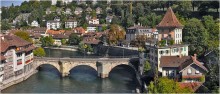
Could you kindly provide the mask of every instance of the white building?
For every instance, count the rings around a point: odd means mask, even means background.
[[[65,11],[65,14],[69,15],[72,14],[71,11],[70,7],[69,9],[68,7]]]
[[[60,28],[61,26],[61,25],[60,21],[56,21],[50,20],[52,21],[47,21],[47,29],[52,29],[56,30]]]
[[[79,7],[77,7],[74,12],[74,14],[78,15],[82,13],[83,9]]]
[[[10,35],[0,35],[1,39],[1,46],[0,44],[1,50],[0,49],[1,53],[0,75],[0,80],[1,84],[3,82],[8,83],[14,81],[15,78],[16,80],[16,77],[21,77],[26,73],[30,72],[30,70],[34,68],[32,68],[33,56],[33,52],[32,52],[35,47],[34,47],[32,43],[26,41],[12,34],[8,34]]]
[[[149,59],[150,63],[156,66],[157,66],[159,72],[162,72],[162,68],[158,67],[160,66],[160,62],[161,56],[188,56],[188,45],[184,44],[180,44],[182,43],[182,32],[183,26],[177,19],[171,8],[169,8],[166,13],[163,19],[162,20],[157,26],[158,33],[153,33],[152,39],[147,41],[146,43],[146,47],[148,52],[147,56]]]
[[[37,21],[35,19],[31,24],[32,27],[39,27],[39,25]]]
[[[94,17],[93,18],[89,20],[89,24],[99,24],[99,19],[98,19]]]
[[[65,23],[65,28],[73,28],[77,27],[77,21],[75,20],[67,20]]]

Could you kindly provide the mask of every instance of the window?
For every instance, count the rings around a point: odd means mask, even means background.
[[[192,72],[191,68],[189,68],[187,72],[189,74],[193,73]]]
[[[166,71],[166,76],[169,76],[169,71]]]
[[[199,74],[200,73],[199,70],[195,70],[197,71],[194,73]]]
[[[163,51],[160,51],[160,54],[163,54]]]
[[[184,47],[184,51],[186,51],[186,47]]]
[[[169,50],[166,50],[166,54],[169,54]]]

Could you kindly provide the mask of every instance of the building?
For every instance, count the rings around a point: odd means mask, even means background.
[[[71,15],[72,13],[70,8],[66,8],[65,13],[67,15]]]
[[[1,53],[0,74],[0,82],[8,83],[15,80],[17,77],[21,77],[26,73],[30,72],[33,66],[33,52],[32,52],[35,48],[32,43],[26,41],[12,34],[4,35],[1,34],[0,36],[1,38],[1,42],[0,49]]]
[[[32,27],[39,27],[39,25],[37,21],[35,19],[31,24]]]
[[[47,29],[52,29],[56,30],[60,28],[61,28],[61,24],[60,19],[59,17],[55,17],[54,20],[47,21]]]
[[[74,12],[74,14],[78,15],[82,13],[83,9],[79,7],[77,7]]]
[[[99,24],[99,19],[98,19],[95,17],[93,17],[93,18],[89,20],[89,24]]]
[[[101,31],[102,29],[102,25],[98,24],[89,24],[87,28],[87,32],[92,32]]]
[[[146,44],[147,54],[147,58],[149,58],[150,63],[154,66],[158,66],[156,67],[160,73],[163,70],[159,67],[160,65],[161,56],[178,56],[176,55],[188,56],[188,45],[182,43],[182,32],[183,26],[177,19],[171,8],[169,8],[163,18],[161,22],[156,26],[157,32],[154,32],[152,38],[147,40]]]
[[[66,21],[65,24],[65,28],[73,28],[77,27],[77,21],[76,20],[72,20],[70,19]]]
[[[204,80],[204,74],[208,72],[208,69],[202,65],[204,64],[200,62],[197,59],[196,54],[193,55],[195,56],[180,56],[182,55],[176,56],[161,56],[161,61],[160,66],[162,70],[162,76],[165,76],[169,78],[176,79],[177,81],[184,82],[203,82],[205,81],[201,81],[202,77],[203,77]]]
[[[109,16],[109,14],[106,18],[106,23],[111,23],[113,18],[113,16]]]
[[[131,42],[131,41],[136,39],[138,36],[143,35],[147,37],[151,37],[151,35],[153,31],[153,30],[154,29],[145,27],[138,25],[134,25],[134,26],[127,28],[126,33],[126,41]]]
[[[91,13],[92,11],[92,10],[89,6],[87,9],[86,7],[86,12]]]
[[[52,36],[54,40],[53,46],[54,45],[61,46],[62,44],[61,40],[62,42],[62,38],[63,39],[67,41],[68,41],[69,36],[62,34],[56,34],[52,35]]]
[[[101,14],[102,10],[102,8],[98,7],[96,9],[96,14]]]

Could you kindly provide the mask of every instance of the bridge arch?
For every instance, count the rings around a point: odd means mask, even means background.
[[[61,72],[60,66],[58,61],[53,62],[55,61],[37,61],[35,67],[36,70],[38,68],[42,65],[50,65],[57,69],[59,72],[60,74]]]
[[[112,66],[113,67],[109,70],[108,75],[109,78],[110,73],[115,69],[120,66],[126,67],[131,69],[135,74],[136,76],[136,69],[132,66],[134,65],[128,64],[120,64],[116,65]]]
[[[67,73],[65,74],[69,75],[71,70],[78,66],[88,66],[92,68],[93,69],[98,72],[95,61],[93,62],[89,61],[85,62],[81,61],[70,61],[68,62],[63,62],[64,65],[63,66],[64,70],[63,68],[63,73]]]

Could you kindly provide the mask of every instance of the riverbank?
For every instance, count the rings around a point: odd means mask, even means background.
[[[24,73],[24,74],[20,76],[14,77],[13,78],[2,82],[0,86],[0,93],[1,91],[2,90],[14,85],[26,80],[34,74],[37,73],[37,70],[33,69],[29,71],[30,72]]]
[[[64,47],[44,47],[44,48],[57,49],[64,50],[73,51],[77,51],[78,47],[71,47],[67,46],[69,47],[66,46]]]

